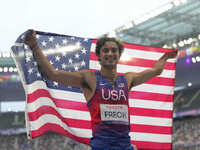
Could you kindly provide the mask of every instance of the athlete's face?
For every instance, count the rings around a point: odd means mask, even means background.
[[[112,69],[112,68],[116,67],[118,62],[120,58],[119,50],[118,46],[115,42],[109,41],[108,42],[104,42],[106,43],[101,47],[100,52],[99,58],[100,62],[100,64],[104,67]]]

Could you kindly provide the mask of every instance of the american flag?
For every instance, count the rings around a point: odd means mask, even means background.
[[[60,85],[56,82],[45,79],[41,74],[38,69],[37,63],[34,61],[31,50],[23,43],[26,32],[17,39],[15,44],[12,48],[13,57],[18,68],[23,84],[26,95],[26,123],[27,131],[30,137],[35,138],[40,136],[49,131],[59,133],[67,136],[77,141],[88,144],[92,134],[90,124],[91,118],[87,108],[85,99],[79,87],[68,87]],[[168,150],[172,149],[172,130],[173,108],[173,101],[174,87],[176,63],[176,59],[171,59],[166,62],[165,67],[161,75],[153,78],[145,83],[135,87],[130,92],[129,98],[131,121],[131,130],[130,134],[132,144],[137,146],[138,150]],[[100,66],[97,58],[95,54],[95,39],[82,38],[78,37],[41,32],[37,31],[37,42],[44,54],[55,68],[59,70],[76,71],[83,69],[89,69],[93,71],[99,70]],[[126,72],[139,72],[151,67],[153,67],[154,64],[165,52],[172,51],[172,49],[165,49],[156,47],[152,47],[133,44],[128,43],[124,43],[125,48],[117,68],[120,75]]]

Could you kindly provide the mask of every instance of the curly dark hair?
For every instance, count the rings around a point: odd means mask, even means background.
[[[103,45],[107,42],[112,41],[110,42],[115,42],[117,45],[119,49],[119,51],[120,57],[124,49],[123,42],[118,39],[117,39],[113,37],[110,37],[104,36],[100,38],[97,40],[95,51],[97,56],[101,55],[100,54],[100,50]]]

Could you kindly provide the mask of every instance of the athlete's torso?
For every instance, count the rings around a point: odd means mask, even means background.
[[[108,148],[126,148],[130,147],[130,138],[129,134],[130,130],[130,117],[129,113],[128,92],[128,88],[126,80],[123,76],[118,76],[117,80],[113,83],[110,82],[103,77],[99,71],[95,73],[97,81],[96,86],[96,90],[93,96],[89,101],[88,104],[87,104],[91,115],[92,127],[92,132],[93,136],[91,139],[91,146],[95,147]]]

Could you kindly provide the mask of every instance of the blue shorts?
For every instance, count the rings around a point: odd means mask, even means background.
[[[108,148],[109,149],[105,148],[107,149],[93,147],[92,148],[91,150],[134,150],[132,146],[129,148],[125,149],[121,148],[123,149],[110,149]]]

